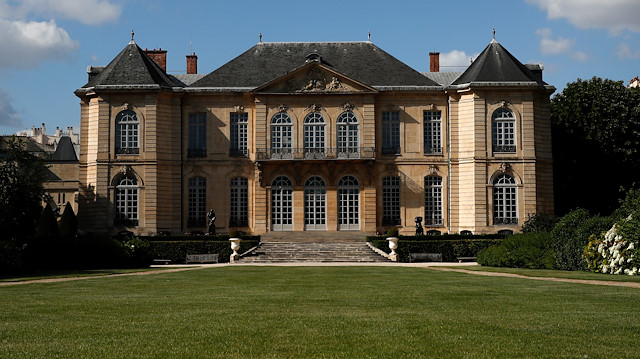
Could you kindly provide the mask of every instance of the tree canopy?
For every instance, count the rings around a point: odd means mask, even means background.
[[[553,132],[554,178],[556,212],[561,215],[577,207],[585,208],[594,213],[610,214],[618,205],[618,200],[625,196],[620,191],[621,187],[629,189],[639,180],[640,166],[640,90],[625,87],[624,82],[594,77],[589,80],[578,80],[568,84],[564,90],[551,99],[551,117]]]
[[[36,222],[42,210],[42,202],[45,198],[46,194],[43,184],[46,177],[46,166],[44,158],[37,156],[26,151],[24,142],[15,137],[0,140],[7,142],[0,149],[0,231],[4,238],[14,238],[18,236],[26,236],[34,233]]]

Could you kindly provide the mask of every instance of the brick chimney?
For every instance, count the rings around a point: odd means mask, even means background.
[[[166,72],[166,60],[167,50],[162,50],[160,47],[157,51],[156,49],[151,50],[145,49],[145,53],[161,68]]]
[[[431,52],[429,53],[430,63],[430,72],[439,72],[439,52]]]
[[[187,67],[187,74],[197,74],[197,60],[198,58],[194,51],[192,55],[186,55]]]

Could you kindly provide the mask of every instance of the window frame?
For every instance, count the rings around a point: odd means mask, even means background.
[[[230,184],[230,208],[229,227],[248,227],[248,178],[239,176],[231,179]]]
[[[430,227],[443,226],[444,224],[443,206],[444,202],[443,197],[443,177],[436,175],[424,176],[425,207],[424,208],[424,225]]]
[[[493,225],[518,224],[518,187],[514,176],[504,173],[495,177],[492,183],[493,193],[492,205],[493,213]]]
[[[187,158],[199,158],[206,157],[206,147],[207,137],[206,124],[207,120],[206,112],[195,112],[188,115],[188,143]]]
[[[336,121],[336,141],[338,157],[346,157],[350,158],[359,157],[360,136],[359,119],[352,111],[343,111],[338,117]]]
[[[401,155],[400,132],[400,111],[382,111],[382,153],[390,155]]]
[[[442,117],[442,111],[436,110],[425,110],[423,113],[423,136],[424,144],[423,142],[424,149],[423,153],[426,155],[439,155],[443,154],[443,148]]]
[[[187,195],[188,203],[188,227],[194,227],[203,228],[207,226],[206,215],[206,191],[207,181],[205,177],[191,177],[188,182],[188,197]]]
[[[505,107],[501,107],[493,111],[491,118],[491,141],[493,153],[513,153],[517,152],[516,131],[516,120],[515,113],[511,110]]]
[[[401,226],[401,180],[399,176],[390,175],[392,176],[386,176],[382,178],[382,208],[383,212],[382,221],[383,226]]]
[[[118,183],[115,187],[114,194],[114,205],[115,209],[114,226],[129,227],[134,227],[139,225],[139,206],[140,202],[138,182],[135,177],[127,175],[119,179]]]
[[[232,112],[230,115],[230,156],[235,157],[248,157],[248,112]]]
[[[115,150],[116,154],[139,154],[140,150],[140,122],[136,112],[130,109],[120,111],[116,116],[115,123]]]

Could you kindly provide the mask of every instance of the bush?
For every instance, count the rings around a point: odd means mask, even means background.
[[[612,217],[599,217],[601,216],[590,217],[589,213],[583,209],[577,209],[562,217],[558,222],[551,233],[553,240],[552,247],[554,252],[556,263],[556,269],[567,270],[587,270],[587,264],[583,257],[583,253],[589,242],[589,238],[594,234],[598,235],[612,226],[614,221]]]
[[[219,262],[228,262],[230,256],[233,252],[230,247],[230,242],[227,240],[193,240],[171,241],[164,241],[158,240],[149,242],[150,246],[150,254],[152,258],[165,259],[171,260],[172,263],[185,263],[187,254],[219,254]],[[258,245],[260,241],[250,239],[241,241],[239,253],[241,254],[249,249]]]
[[[398,249],[396,249],[399,262],[409,262],[410,253],[442,253],[443,261],[448,262],[453,262],[457,260],[457,257],[475,257],[483,249],[500,243],[501,239],[462,239],[440,239],[447,236],[438,236],[435,240],[432,236],[425,239],[411,240],[416,237],[408,236],[410,237],[402,237],[398,242]],[[375,237],[370,239],[371,244],[387,253],[390,253],[387,240]]]
[[[551,245],[553,240],[552,236],[546,232],[532,232],[530,233],[513,235],[504,240],[499,245],[482,250],[478,255],[478,263],[487,266],[540,269],[553,269],[555,264],[554,253]]]
[[[0,274],[8,274],[18,272],[22,267],[22,261],[23,249],[21,245],[14,240],[6,240],[0,241]]]
[[[35,232],[35,237],[58,237],[58,226],[55,214],[48,203],[44,208],[37,222]]]
[[[68,201],[65,206],[64,210],[59,223],[59,233],[61,237],[68,238],[74,237],[77,233],[77,229],[78,225],[76,216],[70,203]]]
[[[538,213],[530,216],[523,224],[522,229],[522,233],[543,232],[551,232],[556,224],[556,220],[555,217],[544,213]]]

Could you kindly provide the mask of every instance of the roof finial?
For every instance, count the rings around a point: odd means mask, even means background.
[[[370,43],[371,39],[371,33],[369,29],[368,34],[368,40]]]
[[[260,31],[259,36],[259,42],[262,43],[262,34]]]
[[[493,31],[493,35],[492,42],[496,42],[495,35],[496,33],[495,28],[494,26],[492,33]]]
[[[134,30],[132,30],[131,33],[131,39],[130,44],[135,44],[134,39]]]

